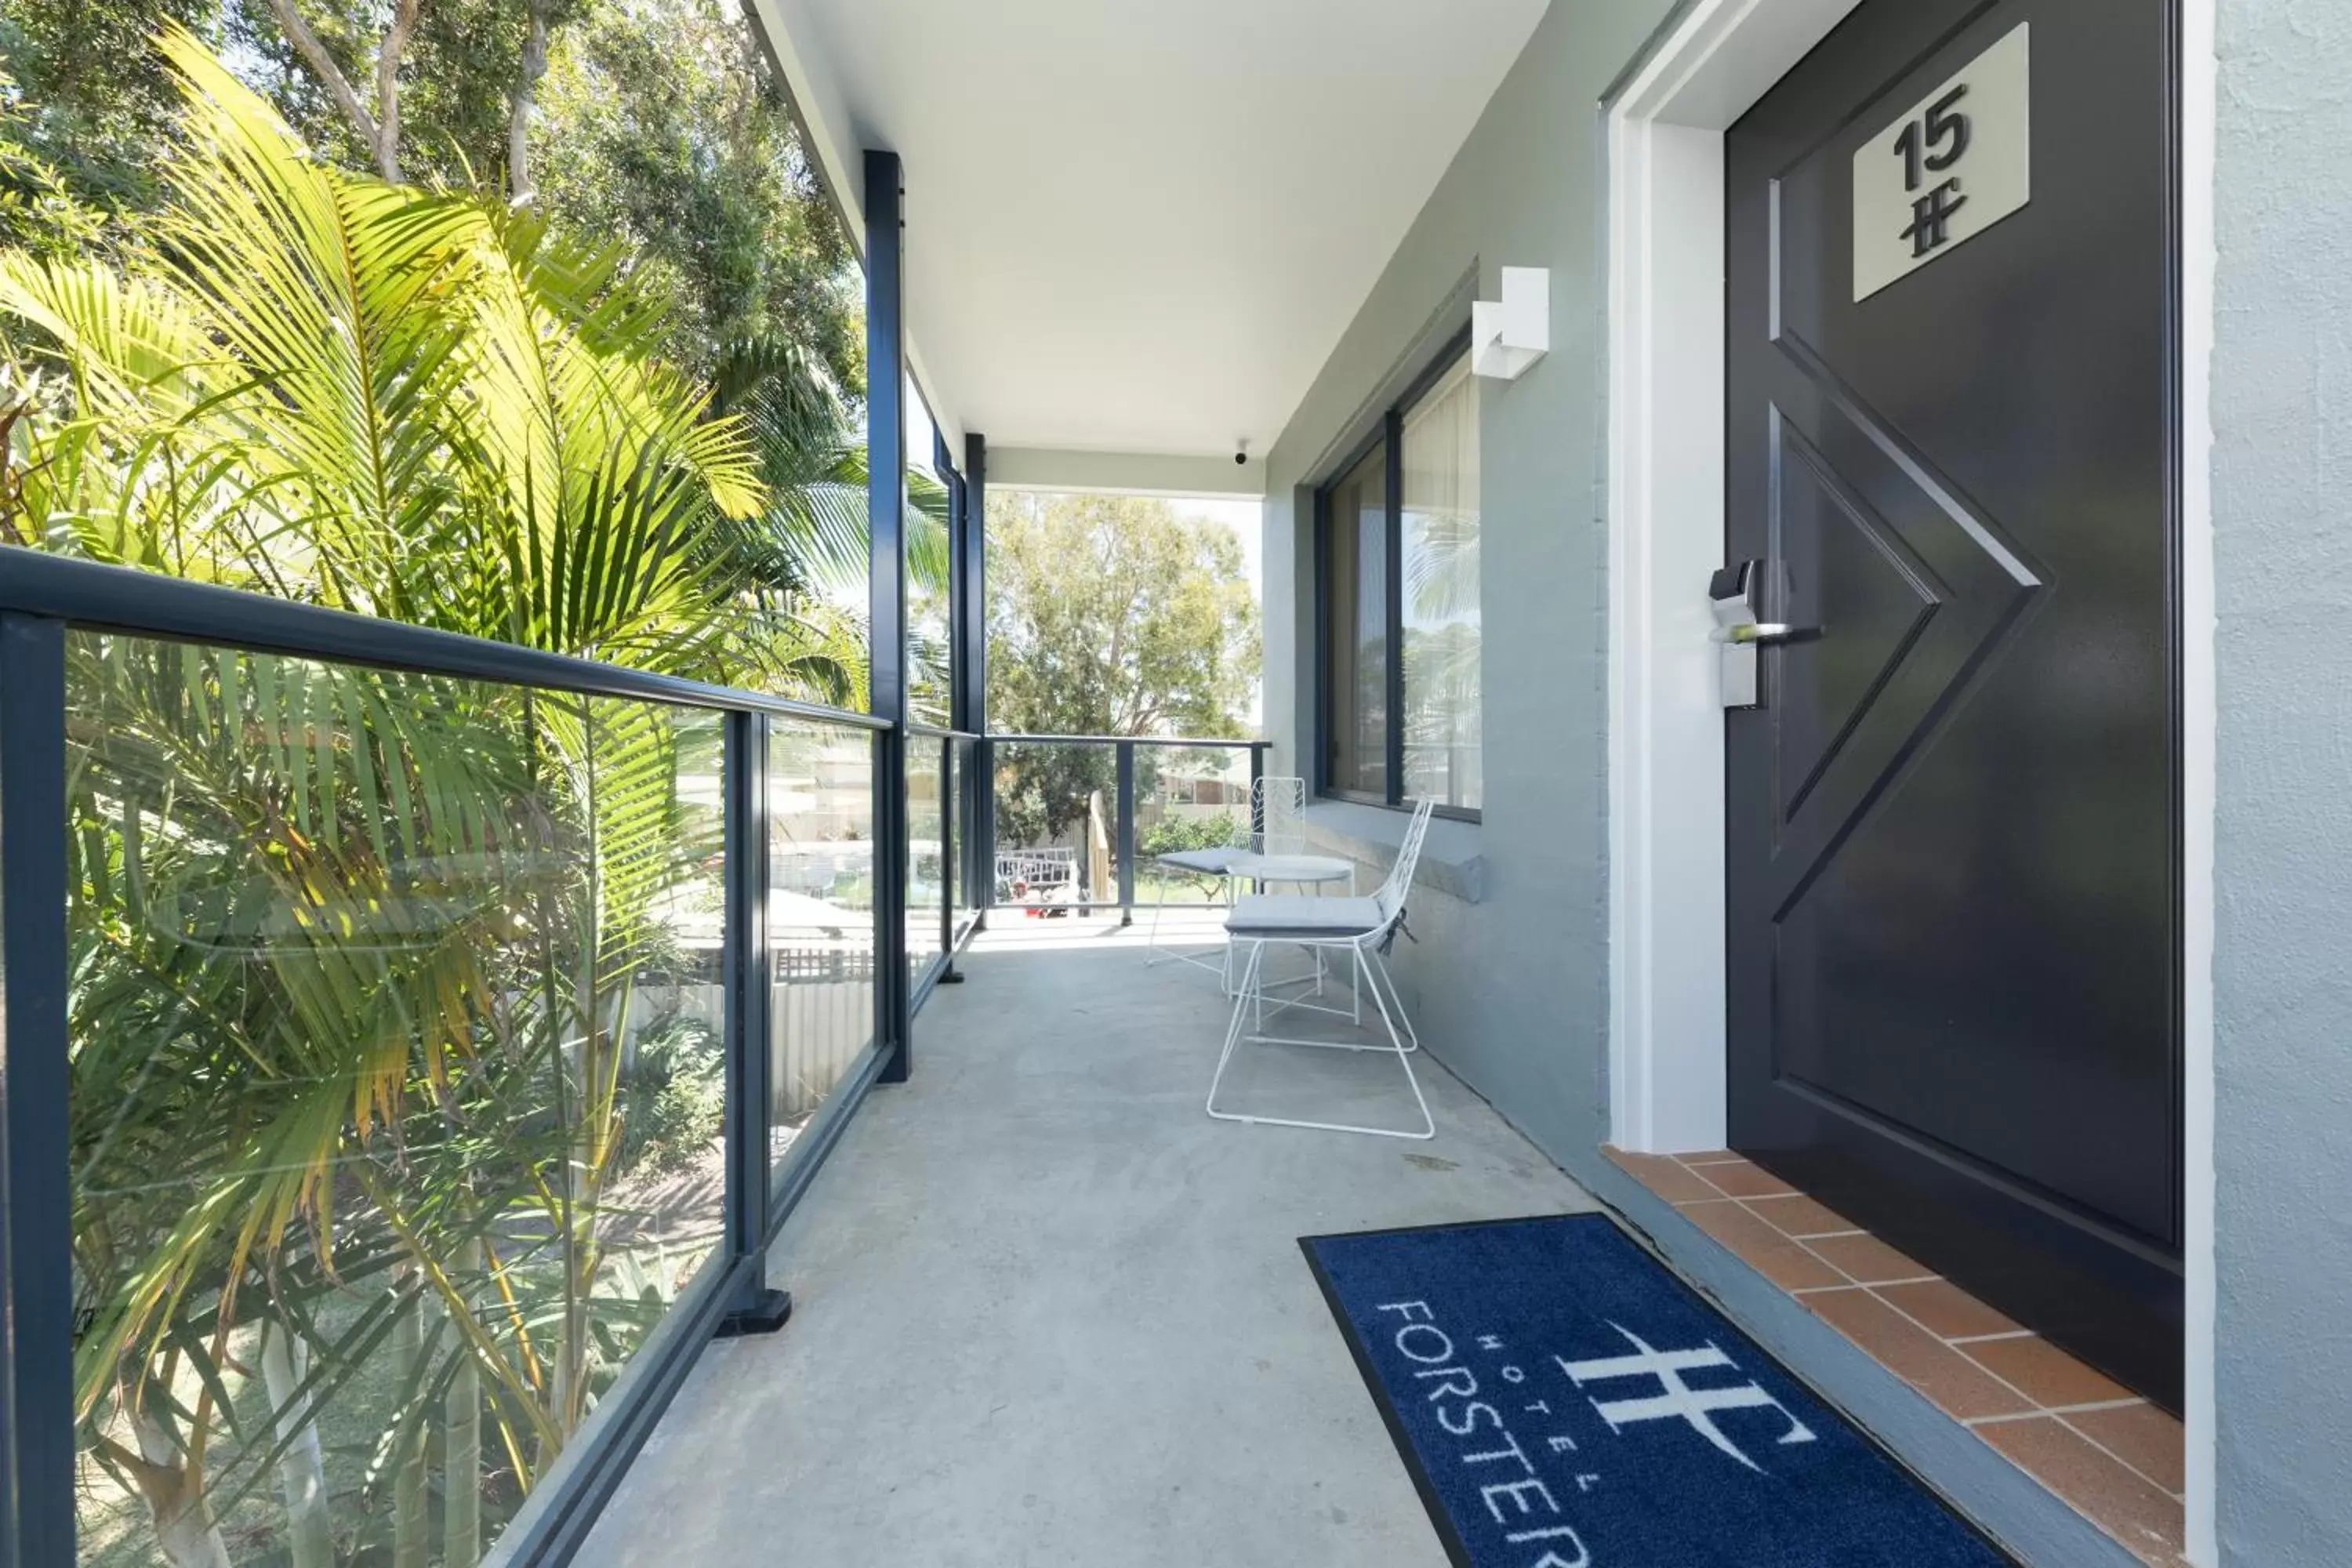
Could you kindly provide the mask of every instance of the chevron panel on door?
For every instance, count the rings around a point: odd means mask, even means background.
[[[2166,0],[1867,0],[1726,134],[1726,560],[1764,563],[1762,618],[1812,630],[1760,656],[1760,707],[1726,715],[1729,1127],[1734,1146],[2021,1321],[2163,1403],[2179,1398],[2180,1285],[2179,858],[2171,79]],[[1872,289],[1854,288],[1856,179],[1886,183],[1880,163],[1919,105],[1941,106],[1913,142],[1945,149],[1945,199],[1983,195],[2000,220]],[[1961,144],[2032,160],[2006,205]],[[2021,29],[2004,90],[1954,90]]]

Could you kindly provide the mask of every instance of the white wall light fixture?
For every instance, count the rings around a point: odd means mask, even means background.
[[[1507,267],[1500,268],[1502,299],[1498,301],[1474,300],[1472,321],[1472,368],[1478,376],[1514,381],[1545,354],[1549,347],[1549,268]]]

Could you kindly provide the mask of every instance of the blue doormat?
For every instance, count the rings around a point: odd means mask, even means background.
[[[1467,1568],[1995,1568],[2010,1562],[1604,1216],[1584,1215],[1301,1238],[1301,1245],[1455,1564]]]

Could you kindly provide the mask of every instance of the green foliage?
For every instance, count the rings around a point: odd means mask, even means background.
[[[652,708],[78,634],[71,651],[72,1034],[79,1408],[90,1460],[145,1501],[173,1560],[212,1562],[220,1521],[262,1497],[324,1403],[366,1383],[385,1423],[370,1447],[389,1491],[395,1557],[413,1556],[424,1512],[425,1432],[465,1387],[504,1469],[525,1487],[559,1454],[654,1309],[613,1292],[611,1188],[633,1173],[624,1027],[638,973],[663,953],[680,892],[716,850],[711,813],[681,801],[680,773],[716,773],[716,730]],[[143,242],[111,257],[0,252],[0,334],[13,383],[53,389],[16,409],[0,506],[14,537],[94,558],[683,674],[789,679],[801,635],[747,594],[721,542],[772,510],[745,426],[660,357],[665,314],[604,253],[584,253],[495,203],[389,184],[312,159],[278,116],[190,35],[164,40],[188,119]],[[239,1369],[260,1335],[289,1334],[317,1371],[253,1423]],[[669,1060],[635,1153],[667,1160],[707,1087]]]
[[[663,970],[715,849],[715,815],[680,786],[717,773],[716,730],[652,708],[77,635],[70,795],[76,1384],[87,1461],[144,1506],[155,1540],[138,1560],[226,1563],[226,1540],[293,1568],[426,1560],[427,1478],[496,1521],[554,1461],[690,1264],[632,1242],[638,1184],[707,1150],[722,1091],[707,1045],[682,1027],[632,1042],[625,1026],[640,976]],[[694,0],[563,0],[549,8],[555,58],[530,128],[541,199],[506,201],[506,142],[527,0],[427,0],[401,70],[405,185],[373,177],[374,159],[260,0],[0,0],[0,42],[28,87],[0,108],[0,538],[90,558],[640,667],[838,700],[863,694],[863,620],[833,591],[866,554],[856,296],[840,284],[845,253],[742,26]],[[386,6],[298,0],[344,77],[371,87]],[[915,487],[914,572],[944,576],[943,496]],[[336,1539],[281,1514],[277,1496],[333,1496]],[[300,1385],[261,1387],[261,1361]]]
[[[780,89],[740,18],[722,16],[710,0],[643,0],[639,5],[591,5],[558,33],[539,97],[540,118],[533,133],[541,203],[572,233],[617,237],[675,303],[681,334],[672,353],[706,375],[743,345],[793,343],[803,356],[794,375],[850,401],[864,395],[863,331],[851,255],[833,209],[818,189]]]
[[[208,37],[217,34],[222,0],[0,0],[0,56],[26,97],[21,120],[8,125],[8,141],[52,167],[79,200],[107,214],[142,208],[154,199],[155,153],[168,144],[178,115],[179,93],[151,40],[164,25],[179,25]]]
[[[529,85],[525,142],[535,172],[533,206],[566,244],[620,247],[635,289],[667,300],[671,327],[663,354],[690,375],[709,381],[743,344],[797,344],[827,404],[826,427],[812,449],[831,450],[852,438],[864,386],[862,308],[853,255],[800,142],[782,83],[729,0],[426,0],[399,64],[400,166],[404,177],[440,188],[510,193],[509,143],[519,95]],[[178,88],[149,39],[171,24],[220,47],[305,144],[349,172],[374,172],[373,152],[262,0],[0,0],[0,52],[30,100],[6,138],[19,156],[40,160],[75,200],[104,215],[142,213],[166,198],[160,177],[173,151]],[[373,0],[286,0],[314,32],[339,73],[372,111],[387,8]],[[549,33],[543,76],[530,81],[525,47],[535,5]]]
[[[1237,542],[1227,530],[1184,520],[1166,500],[1130,497],[996,492],[989,518],[991,594],[990,656],[992,721],[1020,731],[1060,733],[1237,735],[1260,655],[1258,616]]]
[[[698,1019],[677,1016],[643,1029],[635,1038],[634,1061],[625,1072],[620,1102],[624,1129],[618,1168],[634,1173],[659,1175],[683,1171],[709,1155],[721,1130],[725,1106],[725,1061],[718,1032]]]
[[[85,196],[42,147],[37,132],[38,108],[24,100],[16,80],[0,66],[0,248],[21,250],[44,258],[62,258],[95,250],[106,241],[108,214]]]
[[[1138,853],[1148,858],[1229,846],[1235,837],[1235,820],[1224,816],[1186,817],[1168,816],[1144,828],[1138,836]]]
[[[992,727],[1004,732],[1237,737],[1261,657],[1258,614],[1238,543],[1229,531],[1184,520],[1167,500],[1094,495],[1047,495],[999,491],[990,497],[989,709]],[[1115,758],[1107,747],[1003,747],[998,779],[999,841],[1007,845],[1048,842],[1083,816],[1088,795],[1115,785]]]

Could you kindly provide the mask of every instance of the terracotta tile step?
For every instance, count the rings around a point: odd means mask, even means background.
[[[1840,1215],[1729,1150],[1668,1157],[1604,1150],[1610,1158],[1724,1246],[2144,1560],[2178,1568],[2183,1542],[2184,1445],[2180,1423],[1905,1254],[1860,1230]]]

